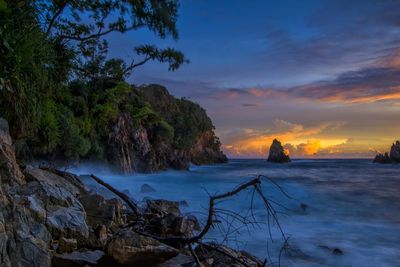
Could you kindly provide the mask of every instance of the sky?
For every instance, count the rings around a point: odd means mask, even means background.
[[[375,1],[309,0],[301,1],[181,0],[178,23],[179,40],[166,39],[161,41],[151,32],[144,30],[110,36],[110,56],[123,58],[129,61],[133,55],[132,49],[134,45],[146,43],[165,47],[172,46],[184,52],[190,63],[182,66],[178,71],[169,72],[167,66],[156,62],[147,64],[133,73],[129,81],[136,84],[157,83],[164,85],[175,96],[189,98],[204,107],[213,121],[222,143],[222,150],[231,158],[266,158],[272,139],[278,138],[293,158],[371,158],[378,152],[387,151],[392,143],[400,137],[400,0]]]

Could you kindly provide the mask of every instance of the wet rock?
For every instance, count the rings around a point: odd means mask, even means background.
[[[383,164],[392,163],[392,161],[389,156],[387,152],[383,154],[380,154],[376,155],[376,156],[373,162],[375,163],[379,163]]]
[[[179,201],[179,206],[182,207],[189,207],[189,203],[185,200],[181,200],[183,201]]]
[[[94,228],[99,225],[104,225],[107,227],[116,226],[124,223],[122,215],[122,210],[123,206],[121,201],[115,198],[106,200],[102,195],[95,195],[87,194],[80,197],[79,200],[82,204],[86,212],[88,224]]]
[[[58,254],[54,254],[52,260],[52,264],[53,266],[64,267],[72,267],[93,266],[97,266],[101,265],[100,263],[105,254],[103,251],[99,250],[94,250],[96,251],[75,251],[71,253]]]
[[[302,203],[301,202],[300,207],[303,211],[306,211],[308,209],[308,205],[304,203]]]
[[[263,266],[262,262],[254,256],[246,252],[240,251],[235,250],[222,245],[217,245],[212,243],[200,245],[196,247],[195,251],[200,260],[207,260],[212,259],[212,267],[237,266],[250,266],[254,267]],[[240,264],[238,261],[242,262],[244,264]]]
[[[215,163],[227,163],[228,159],[224,153],[220,149],[220,144],[213,130],[209,130],[204,132],[199,136],[198,136],[194,145],[189,151],[190,162],[196,165],[199,165]]]
[[[192,256],[185,255],[180,253],[180,254],[161,264],[160,263],[160,267],[173,267],[184,266],[188,267],[195,266],[196,264]]]
[[[55,239],[62,237],[73,238],[88,238],[89,230],[86,221],[86,214],[83,207],[76,197],[80,194],[80,189],[73,185],[63,178],[53,173],[43,170],[28,167],[24,172],[29,182],[19,187],[16,191],[17,196],[23,199],[25,198],[29,200],[29,206],[34,213],[38,216],[45,210],[45,223]]]
[[[107,245],[107,254],[113,258],[118,263],[125,266],[153,266],[162,263],[179,254],[179,251],[152,238],[136,234],[132,229],[128,228],[119,231],[111,238]]]
[[[400,163],[400,141],[396,141],[396,142],[392,144],[389,154],[388,152],[386,152],[383,154],[381,153],[377,154],[373,162],[376,163],[386,164],[391,163]]]
[[[75,239],[70,239],[62,237],[61,237],[58,242],[58,247],[57,249],[58,253],[70,253],[76,250],[77,250],[77,240]]]
[[[147,184],[144,184],[141,186],[140,193],[152,193],[157,191],[154,188]]]
[[[390,152],[390,158],[392,162],[400,163],[400,141],[397,141],[393,144],[392,144]]]
[[[333,254],[338,255],[343,255],[343,251],[342,250],[338,248],[334,248],[332,251]]]
[[[281,163],[287,163],[291,161],[288,155],[286,154],[282,145],[281,142],[276,139],[274,139],[270,147],[269,151],[269,155],[267,160],[268,162]]]

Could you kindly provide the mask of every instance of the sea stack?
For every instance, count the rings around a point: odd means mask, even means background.
[[[269,151],[269,155],[267,160],[268,162],[281,163],[286,163],[291,162],[291,161],[288,155],[286,154],[282,145],[281,142],[276,139],[274,139],[270,147]]]
[[[376,156],[373,162],[376,163],[383,163],[381,164],[390,163],[400,163],[400,141],[397,141],[391,145],[390,153],[386,152],[384,153],[380,153],[377,155]]]

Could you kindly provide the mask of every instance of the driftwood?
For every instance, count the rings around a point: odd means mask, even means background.
[[[247,189],[252,188],[253,190],[252,202],[253,202],[254,194],[258,194],[264,204],[268,213],[268,229],[270,229],[270,217],[272,222],[276,224],[281,233],[286,247],[287,245],[287,239],[279,223],[276,211],[266,196],[262,192],[261,187],[262,179],[266,179],[276,185],[283,194],[287,196],[283,189],[273,181],[263,175],[259,175],[254,179],[240,185],[231,191],[218,195],[210,196],[206,223],[200,232],[196,235],[192,237],[182,237],[178,236],[162,237],[156,236],[142,231],[138,228],[134,229],[140,235],[151,237],[159,241],[172,246],[182,248],[187,247],[192,255],[197,265],[201,266],[200,261],[192,248],[193,244],[201,245],[218,252],[230,258],[243,266],[247,266],[245,262],[226,253],[217,246],[207,244],[202,242],[202,240],[212,227],[221,222],[218,218],[217,213],[221,213],[229,216],[245,225],[254,225],[259,223],[255,219],[251,209],[251,216],[252,220],[240,214],[230,211],[218,208],[216,208],[217,202],[227,198],[232,197]],[[141,219],[142,215],[136,204],[132,202],[130,198],[125,194],[119,191],[95,175],[91,174],[90,177],[98,183],[111,191],[122,199],[133,211]],[[138,221],[127,224],[127,227],[135,226]],[[262,263],[258,266],[266,266],[266,260]],[[279,267],[280,265],[280,260],[281,252],[279,258]],[[234,232],[239,230],[238,228]]]
[[[89,176],[94,180],[101,185],[105,187],[122,199],[132,210],[135,214],[135,215],[139,217],[141,216],[141,212],[140,212],[138,207],[137,206],[127,195],[122,192],[119,191],[107,183],[102,180],[98,177],[92,174]]]

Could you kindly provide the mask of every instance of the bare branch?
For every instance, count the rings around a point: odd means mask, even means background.
[[[136,216],[140,217],[141,215],[141,213],[138,208],[136,204],[125,194],[119,191],[107,183],[102,180],[98,177],[92,174],[89,176],[96,181],[96,182],[105,187],[111,191],[123,200],[132,210],[135,214]]]

